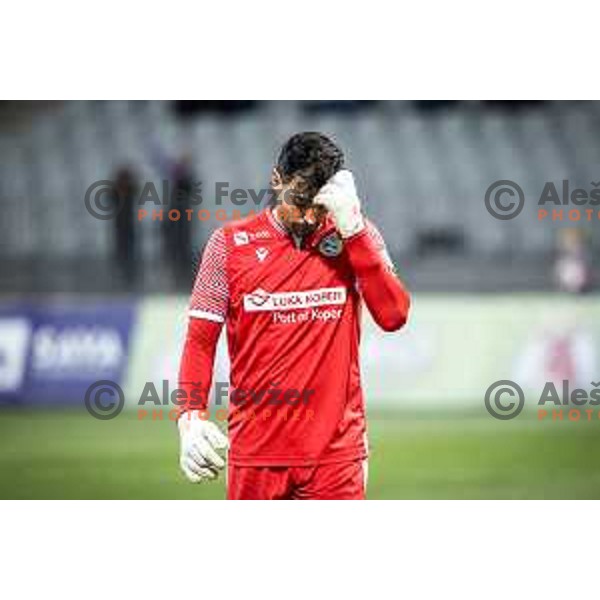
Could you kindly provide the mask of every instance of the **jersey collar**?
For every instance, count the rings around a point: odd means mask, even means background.
[[[267,219],[273,228],[280,234],[284,236],[288,236],[289,232],[281,222],[277,216],[276,211],[276,207],[268,207],[266,213],[267,211]]]

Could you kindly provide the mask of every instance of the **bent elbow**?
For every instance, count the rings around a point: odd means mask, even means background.
[[[391,311],[386,315],[382,315],[380,319],[378,319],[378,324],[384,331],[389,332],[398,331],[407,324],[410,307],[410,300],[408,296],[403,301],[398,304],[395,310]]]
[[[379,325],[384,332],[394,332],[399,330],[406,324],[407,320],[407,316],[402,314],[398,314],[396,315],[390,316],[380,320]]]

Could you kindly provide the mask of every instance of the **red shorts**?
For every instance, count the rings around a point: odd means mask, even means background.
[[[304,467],[262,467],[228,466],[227,499],[269,500],[282,499],[294,500],[309,499],[347,499],[364,500],[366,495],[367,461],[361,460]]]

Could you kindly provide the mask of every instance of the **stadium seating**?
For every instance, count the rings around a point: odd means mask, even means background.
[[[384,232],[391,254],[401,262],[422,258],[430,238],[460,240],[446,248],[445,257],[436,256],[433,245],[431,261],[492,260],[509,268],[517,255],[521,264],[542,265],[552,256],[556,241],[556,224],[538,227],[534,207],[545,182],[566,179],[589,190],[591,181],[598,180],[600,107],[597,103],[547,103],[529,106],[517,111],[470,102],[452,104],[425,111],[410,103],[379,103],[350,112],[307,110],[295,102],[266,102],[228,117],[210,113],[180,121],[169,102],[108,102],[64,102],[31,110],[22,127],[7,131],[0,129],[0,193],[4,217],[0,221],[0,247],[6,269],[0,285],[4,288],[17,280],[6,275],[8,265],[27,265],[31,261],[50,261],[59,266],[84,261],[97,265],[97,272],[111,272],[103,263],[111,259],[113,230],[111,223],[91,218],[84,206],[85,191],[93,181],[112,178],[120,165],[133,165],[141,180],[159,182],[168,175],[157,166],[156,153],[175,161],[181,152],[190,153],[203,186],[205,209],[216,209],[211,193],[216,181],[228,181],[231,188],[265,188],[278,146],[291,134],[301,130],[320,130],[334,135],[345,148],[370,216]],[[505,222],[492,219],[485,209],[483,199],[488,185],[499,179],[515,180],[525,191],[527,208],[517,220]],[[147,219],[139,224],[139,250],[146,270],[162,256],[160,224]],[[200,247],[218,222],[194,223],[194,245]],[[150,285],[171,285],[163,273]],[[580,225],[598,231],[599,222]]]

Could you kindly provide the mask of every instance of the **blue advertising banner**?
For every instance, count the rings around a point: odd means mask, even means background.
[[[13,404],[22,401],[31,337],[32,325],[28,312],[24,310],[22,306],[14,305],[0,305],[0,404]]]
[[[0,403],[47,405],[65,404],[69,405],[82,404],[87,388],[94,382],[100,380],[122,381],[128,358],[130,338],[136,306],[131,302],[78,302],[62,301],[54,304],[24,303],[9,305],[0,305]]]

